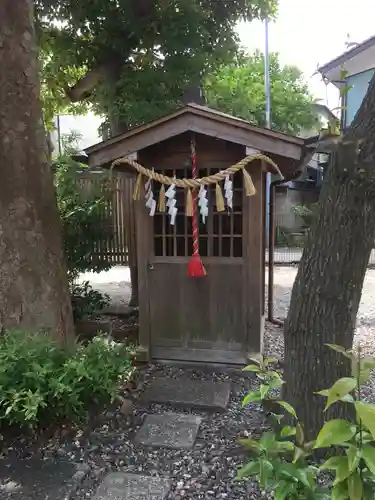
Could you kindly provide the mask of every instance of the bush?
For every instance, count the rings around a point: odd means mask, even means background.
[[[63,154],[59,155],[54,162],[54,180],[62,227],[64,248],[68,271],[68,277],[72,301],[74,320],[79,320],[86,316],[93,316],[101,312],[109,303],[108,296],[92,289],[88,282],[78,285],[74,283],[80,273],[105,271],[110,269],[111,264],[104,260],[96,258],[96,251],[100,246],[100,242],[109,240],[114,236],[107,208],[112,194],[112,190],[109,175],[102,175],[100,183],[94,182],[85,184],[86,190],[81,184],[81,174],[88,170],[87,166],[76,161],[71,157],[78,153],[78,138],[77,134],[72,133],[62,136]]]
[[[62,223],[64,249],[67,263],[69,279],[71,283],[80,273],[89,272],[99,272],[109,270],[111,265],[103,259],[95,259],[95,252],[101,241],[106,241],[113,236],[110,220],[108,218],[107,207],[111,193],[109,179],[103,179],[103,183],[99,186],[93,184],[89,192],[84,192],[80,185],[79,178],[79,172],[84,171],[87,167],[75,161],[69,155],[61,155],[54,164],[55,171],[54,176],[58,206]]]
[[[62,224],[64,248],[68,267],[68,275],[71,283],[80,273],[89,272],[100,272],[110,269],[111,265],[104,260],[95,259],[95,250],[100,247],[100,241],[107,241],[113,237],[111,218],[108,212],[108,205],[111,199],[113,191],[109,173],[100,176],[100,182],[91,182],[82,184],[82,174],[89,172],[87,166],[73,159],[79,151],[78,142],[80,135],[73,132],[62,136],[62,153],[53,161],[54,182],[56,190],[57,202]]]
[[[92,288],[88,281],[81,284],[75,284],[71,285],[71,296],[74,321],[76,322],[85,317],[91,317],[96,315],[110,305],[110,296]]]
[[[98,337],[86,346],[78,344],[63,346],[44,334],[34,334],[18,331],[9,331],[4,334],[0,344],[0,424],[21,427],[34,427],[60,423],[67,419],[73,422],[82,421],[92,408],[105,406],[114,400],[123,382],[131,377],[133,370],[132,364],[133,352],[124,345],[109,341],[103,337]]]
[[[361,385],[368,381],[371,370],[375,368],[375,358],[361,356],[360,354],[329,343],[328,347],[350,359],[352,367],[352,376],[339,379],[331,388],[322,390],[317,393],[327,399],[325,411],[338,402],[352,405],[356,416],[355,422],[338,418],[326,421],[315,441],[306,442],[303,429],[293,408],[285,401],[269,398],[270,390],[280,387],[283,382],[280,376],[270,367],[272,360],[261,357],[244,369],[255,373],[260,382],[259,390],[250,392],[243,401],[244,406],[251,402],[260,402],[266,409],[272,403],[272,416],[277,424],[272,432],[265,432],[259,440],[247,439],[239,441],[250,453],[250,461],[240,469],[238,474],[239,480],[248,476],[256,476],[262,488],[275,491],[274,500],[373,500],[375,496],[375,405],[361,401]],[[323,464],[317,465],[314,460],[314,452],[321,449],[330,450],[330,456]],[[323,488],[317,480],[319,471],[330,471],[334,479]],[[294,425],[280,425],[283,417],[281,409],[294,419]]]

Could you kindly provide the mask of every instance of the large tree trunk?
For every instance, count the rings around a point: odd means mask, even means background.
[[[1,173],[0,194],[0,329],[7,329],[15,327],[38,331],[47,331],[59,338],[67,339],[74,334],[72,312],[68,286],[66,269],[63,263],[62,239],[59,214],[57,208],[51,168],[47,158],[47,148],[39,96],[38,67],[35,35],[33,27],[33,0],[1,0],[0,5],[0,156]]]
[[[131,196],[130,199],[125,199],[125,210],[126,214],[124,222],[125,230],[127,236],[128,248],[128,254],[130,274],[131,284],[131,296],[129,306],[134,307],[138,307],[138,272],[137,261],[136,242],[135,205]],[[110,127],[112,135],[116,135],[125,132],[128,128],[115,116],[113,117],[109,116]],[[130,178],[126,181],[132,184],[131,188],[125,191],[125,195],[130,195],[130,197],[134,190],[135,184],[135,179]]]
[[[342,140],[333,156],[321,195],[317,217],[306,245],[293,288],[290,307],[284,330],[285,342],[285,389],[283,397],[294,406],[310,437],[315,436],[327,415],[322,415],[326,399],[313,393],[331,386],[337,379],[350,373],[349,364],[338,354],[327,347],[326,343],[339,344],[346,348],[352,347],[355,324],[366,270],[375,239],[375,78],[371,84],[367,95],[352,125]],[[345,407],[333,409],[334,414],[346,411]]]

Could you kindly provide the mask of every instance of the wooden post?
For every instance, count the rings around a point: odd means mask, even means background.
[[[263,217],[264,203],[263,180],[261,161],[256,164],[252,163],[251,174],[256,191],[254,196],[246,197],[244,194],[243,210],[244,224],[243,222],[244,254],[244,268],[243,283],[244,289],[246,340],[248,352],[257,353],[262,352],[263,348],[263,333],[264,327],[263,304],[263,296],[264,292],[263,287]]]

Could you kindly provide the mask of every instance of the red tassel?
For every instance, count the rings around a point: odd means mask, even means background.
[[[188,276],[191,277],[203,277],[207,275],[206,271],[202,262],[199,254],[193,254],[188,264]]]

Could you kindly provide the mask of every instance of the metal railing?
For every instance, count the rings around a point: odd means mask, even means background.
[[[284,215],[275,215],[275,222],[276,227],[275,236],[275,242],[274,259],[275,265],[298,265],[302,256],[304,240],[308,229],[302,225],[300,218],[294,214],[286,214]],[[368,267],[375,267],[375,249],[372,250],[369,262]],[[268,264],[268,249],[266,252],[266,261]]]

